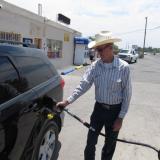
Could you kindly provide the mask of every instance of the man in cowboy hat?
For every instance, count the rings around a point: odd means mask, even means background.
[[[96,132],[89,130],[88,134],[87,143],[84,153],[84,160],[95,160],[95,146],[97,142],[99,134],[104,125],[105,131],[106,136],[104,146],[102,150],[101,160],[112,160],[116,145],[116,140],[124,118],[128,110],[129,105],[131,97],[131,86],[130,71],[128,63],[120,59],[114,55],[113,50],[113,43],[121,41],[120,39],[111,37],[111,32],[103,31],[95,35],[95,41],[90,42],[88,46],[89,48],[93,48],[97,51],[100,56],[99,60],[92,63],[91,65],[84,75],[80,83],[70,96],[65,100],[61,102],[57,103],[57,107],[65,107],[69,104],[73,102],[88,90],[92,86],[93,82],[95,86],[95,100],[96,100],[93,113],[92,112],[90,124],[94,129],[95,127]]]

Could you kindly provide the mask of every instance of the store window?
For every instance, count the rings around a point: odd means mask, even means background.
[[[21,42],[21,34],[19,34],[11,32],[4,32],[0,31],[0,40],[4,40],[13,41]]]
[[[48,51],[47,53],[49,58],[62,58],[62,41],[50,39],[47,39],[47,43]]]

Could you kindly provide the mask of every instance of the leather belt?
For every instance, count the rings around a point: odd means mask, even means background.
[[[112,105],[107,104],[103,103],[95,102],[102,107],[107,109],[108,110],[114,109],[117,108],[117,110],[120,106],[121,108],[121,103]]]

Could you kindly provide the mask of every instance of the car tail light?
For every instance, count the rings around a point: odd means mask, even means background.
[[[64,88],[65,83],[64,78],[63,80],[62,78],[60,83],[62,88]]]

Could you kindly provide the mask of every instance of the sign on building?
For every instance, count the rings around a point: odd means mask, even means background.
[[[4,40],[11,41],[21,42],[21,34],[10,32],[6,32],[0,31],[0,40]]]

